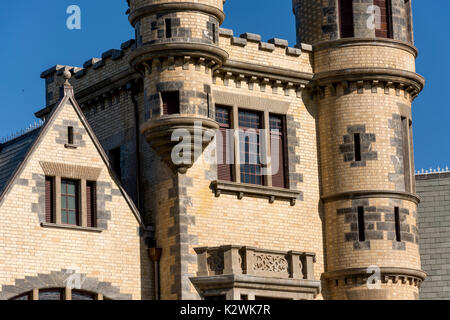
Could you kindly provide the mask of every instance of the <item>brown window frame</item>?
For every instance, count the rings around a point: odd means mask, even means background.
[[[264,186],[266,178],[261,172],[264,166],[260,161],[261,138],[261,134],[260,130],[263,129],[263,113],[255,110],[239,109],[238,114],[239,136],[240,171],[240,182],[246,184],[259,185]],[[250,155],[250,149],[249,142],[241,140],[246,137],[245,132],[249,130],[253,130],[256,132],[257,144],[257,155]],[[257,164],[245,164],[242,155],[246,158],[252,156],[257,156]],[[257,174],[259,170],[260,174]]]
[[[46,176],[45,179],[45,221],[48,223],[54,223],[55,221],[55,178],[53,177]]]
[[[227,164],[227,159],[232,157],[227,157],[229,152],[234,152],[234,148],[228,144],[227,130],[231,129],[232,125],[232,111],[230,107],[219,105],[215,105],[216,120],[219,124],[219,130],[222,136],[222,146],[216,146],[222,149],[222,159],[218,159],[217,169],[218,175],[218,180],[225,181],[233,181],[233,164]]]
[[[390,0],[374,0],[374,5],[378,6],[381,10],[381,20],[382,28],[375,29],[375,36],[378,38],[388,38],[392,39],[393,37],[392,5],[392,1]]]
[[[61,220],[61,224],[66,225],[81,226],[80,207],[80,180],[67,179],[63,178],[61,181]],[[69,199],[73,198],[75,202],[75,209],[69,209]],[[70,222],[69,214],[75,215],[75,224]],[[75,192],[74,194],[69,193],[69,185],[74,186]],[[65,212],[67,220],[62,218],[64,217],[63,212]],[[67,200],[64,207],[63,203],[63,199]],[[66,186],[65,191],[63,188],[64,184]]]
[[[270,138],[271,144],[273,139],[279,139],[279,148],[278,152],[279,168],[278,172],[272,175],[272,186],[280,188],[286,188],[287,184],[286,167],[286,123],[285,116],[271,113],[269,116]],[[271,154],[272,159],[277,155]],[[271,152],[274,151],[271,147]],[[277,125],[274,125],[276,121]],[[280,123],[280,125],[277,124]]]
[[[87,214],[87,227],[93,227],[93,228],[97,227],[97,185],[95,181],[87,181],[86,184],[86,198],[87,206],[86,204]]]

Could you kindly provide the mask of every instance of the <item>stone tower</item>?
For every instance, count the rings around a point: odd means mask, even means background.
[[[219,27],[225,16],[223,12],[223,0],[178,1],[174,0],[130,0],[129,20],[136,32],[136,47],[128,60],[132,66],[141,73],[143,80],[143,119],[140,128],[148,143],[142,157],[143,167],[143,193],[147,222],[154,224],[157,229],[155,246],[162,249],[160,277],[161,299],[191,299],[196,297],[191,294],[188,265],[196,260],[195,256],[188,257],[187,248],[193,241],[186,233],[190,218],[186,214],[186,206],[191,201],[186,192],[186,188],[192,183],[192,179],[185,174],[191,168],[211,139],[202,140],[205,132],[209,129],[215,129],[219,127],[216,121],[211,88],[213,71],[224,63],[229,54],[219,47]],[[189,135],[183,140],[186,150],[183,154],[184,159],[173,159],[172,151],[179,141],[172,141],[173,133],[192,134],[199,129],[194,138]],[[194,142],[200,142],[203,148],[194,149]]]
[[[325,250],[324,297],[332,299],[418,299],[419,286],[425,275],[421,270],[418,246],[417,211],[418,197],[415,193],[412,130],[411,103],[423,88],[425,80],[415,72],[415,59],[418,51],[413,45],[411,0],[373,0],[368,1],[350,0],[293,0],[293,7],[296,18],[298,43],[311,43],[314,48],[313,66],[314,80],[310,88],[311,103],[317,108],[318,135],[320,155],[321,185],[321,195],[324,213]]]

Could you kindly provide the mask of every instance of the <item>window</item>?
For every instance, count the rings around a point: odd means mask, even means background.
[[[355,133],[357,134],[354,134],[354,143],[355,161],[357,161],[358,162],[362,160],[361,147],[361,136],[359,133]]]
[[[215,24],[212,24],[212,37],[213,43],[216,43],[216,28],[217,28]]]
[[[239,126],[240,130],[239,135],[240,157],[240,174],[241,182],[250,184],[263,185],[264,182],[262,172],[262,166],[260,157],[261,139],[260,135],[261,123],[261,118],[260,113],[248,111],[239,111]]]
[[[172,20],[170,19],[165,19],[165,26],[166,34],[166,38],[172,38]]]
[[[69,126],[68,129],[68,143],[69,145],[73,145],[74,143],[74,128],[71,126]]]
[[[174,91],[172,92],[162,92],[161,94],[163,105],[163,114],[166,115],[179,114],[180,112],[180,102],[179,93],[178,91]]]
[[[395,215],[395,224],[396,240],[397,242],[401,242],[401,234],[400,217],[400,212],[399,207],[395,207],[395,211],[394,209]]]
[[[374,0],[374,5],[379,7],[380,9],[380,21],[381,23],[378,27],[378,24],[375,31],[375,35],[376,37],[385,38],[392,38],[392,17],[391,0]]]
[[[39,290],[39,300],[64,300],[64,290],[62,289],[47,289],[43,290]]]
[[[412,175],[412,170],[414,167],[411,161],[412,157],[411,155],[412,145],[411,141],[412,139],[411,135],[412,131],[412,123],[409,119],[405,117],[401,117],[402,135],[403,164],[404,169],[404,173],[405,191],[408,192],[413,192],[413,184],[415,179]]]
[[[87,212],[87,227],[96,227],[96,206],[96,183],[94,182],[88,181],[86,185],[86,190]]]
[[[342,38],[349,38],[354,37],[354,32],[353,9],[353,1],[351,0],[340,0],[339,3],[340,28],[341,39]]]
[[[52,177],[46,177],[45,182],[45,221],[48,223],[53,223],[55,222],[55,218],[54,211],[55,210],[54,203],[54,183],[55,179]]]
[[[45,222],[48,224],[60,224],[72,226],[77,226],[93,228],[97,228],[97,193],[96,182],[92,181],[66,179],[58,177],[45,177]],[[80,204],[87,204],[84,206]]]
[[[364,211],[364,207],[358,207],[358,222],[359,240],[360,242],[364,242],[365,240],[365,226]]]
[[[109,156],[110,164],[116,175],[119,180],[121,180],[122,177],[121,172],[121,148],[119,147],[109,151]]]
[[[33,291],[28,292],[12,298],[9,300],[52,300],[56,301],[65,300],[110,300],[102,295],[92,292],[87,292],[87,291],[64,288],[53,288],[49,289],[44,289],[34,290],[36,296],[34,297]],[[67,291],[67,296],[65,295]]]
[[[73,180],[61,180],[61,223],[64,224],[75,225],[79,225],[79,201],[78,182]]]
[[[222,151],[222,159],[218,159],[218,179],[224,181],[232,181],[232,166],[233,161],[227,161],[233,159],[232,151],[233,153],[233,146],[231,145],[232,141],[228,141],[227,132],[230,129],[231,125],[230,108],[222,106],[216,106],[216,121],[219,123],[220,127],[219,129],[222,137],[222,146],[217,145]]]
[[[87,301],[96,300],[95,297],[96,295],[92,293],[87,292],[78,290],[72,290],[71,297],[72,295],[72,299],[70,300],[83,300]]]
[[[284,146],[285,148],[284,137],[284,120],[282,116],[274,115],[270,115],[269,124],[270,122],[270,133],[271,141],[272,149],[271,147],[272,165],[272,185],[275,187],[284,188],[286,187],[285,166],[285,153]],[[277,150],[272,146],[276,143],[278,146]],[[277,159],[278,166],[274,166],[275,159]]]

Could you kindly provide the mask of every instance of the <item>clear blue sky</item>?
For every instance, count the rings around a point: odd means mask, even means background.
[[[33,113],[45,105],[44,82],[39,76],[42,71],[56,64],[80,66],[91,57],[100,57],[102,52],[112,48],[119,48],[121,43],[133,37],[134,33],[125,14],[127,7],[125,0],[41,0],[37,1],[3,1],[0,13],[1,46],[0,57],[0,137],[10,134],[29,125],[35,121]],[[417,71],[427,79],[426,89],[415,101],[413,107],[416,169],[450,165],[450,102],[446,87],[450,70],[450,43],[448,35],[448,12],[450,12],[450,1],[440,0],[433,1],[413,0],[415,39],[420,52],[417,62]],[[265,40],[275,37],[288,39],[291,45],[295,44],[295,29],[290,0],[228,0],[225,6],[227,17],[223,27],[234,29],[236,35],[246,32],[260,33]],[[73,4],[80,6],[82,13],[82,29],[69,31],[66,27],[67,7]]]

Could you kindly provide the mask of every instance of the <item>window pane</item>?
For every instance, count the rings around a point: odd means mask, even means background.
[[[71,212],[69,213],[68,214],[68,224],[73,225],[77,225],[76,213],[72,212]]]
[[[77,209],[76,208],[76,199],[73,197],[69,197],[68,200],[68,209],[73,210]]]
[[[75,184],[73,183],[69,183],[68,186],[67,190],[67,194],[71,195],[75,195]]]
[[[95,295],[93,294],[80,291],[72,290],[72,300],[95,300]]]
[[[39,300],[63,300],[62,297],[62,290],[57,289],[55,290],[43,290],[45,291],[40,290],[39,293]]]
[[[61,221],[63,224],[67,224],[68,222],[68,215],[67,211],[63,210],[61,213]]]
[[[262,169],[260,154],[260,134],[259,129],[261,129],[261,117],[259,113],[247,111],[239,111],[239,124],[240,128],[239,139],[240,141],[241,181],[245,183],[258,184],[263,184],[263,180],[261,174],[261,167]]]

